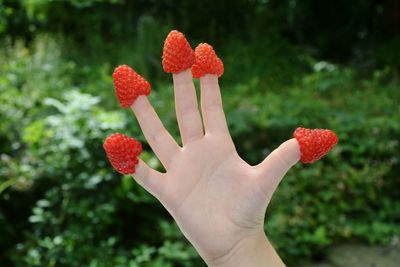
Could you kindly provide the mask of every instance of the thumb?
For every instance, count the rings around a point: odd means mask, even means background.
[[[292,138],[293,139],[288,140],[283,143],[276,149],[271,153],[268,156],[265,160],[255,167],[260,176],[261,181],[260,182],[263,188],[263,191],[267,193],[270,198],[284,176],[293,165],[297,163],[300,158],[300,148],[298,143],[296,139]]]

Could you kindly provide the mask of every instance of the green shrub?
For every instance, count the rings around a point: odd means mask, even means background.
[[[144,142],[145,151],[141,157],[159,170],[160,164],[150,150],[131,112],[119,109],[112,88],[111,74],[113,63],[87,64],[68,58],[53,39],[42,35],[29,50],[21,44],[9,45],[0,55],[3,63],[0,68],[0,142],[1,146],[0,169],[0,266],[204,266],[163,207],[129,177],[119,175],[112,170],[102,149],[102,142],[109,133],[117,131],[137,137]],[[398,190],[400,118],[398,81],[392,78],[386,69],[376,71],[367,78],[358,75],[357,70],[323,62],[318,62],[306,56],[290,69],[288,65],[287,75],[302,69],[302,74],[287,83],[270,71],[267,78],[258,78],[263,71],[261,67],[233,80],[221,78],[223,100],[230,130],[240,155],[251,163],[256,164],[282,142],[289,138],[296,126],[330,128],[338,133],[340,141],[336,148],[324,159],[310,166],[296,165],[283,181],[272,201],[265,226],[269,236],[287,263],[296,262],[323,254],[324,248],[336,242],[355,239],[371,243],[387,244],[400,235],[400,194]],[[167,128],[178,140],[178,130],[175,117],[172,86],[161,78],[153,86],[151,100]],[[236,73],[241,73],[242,65],[232,58],[226,71],[228,78]],[[258,49],[250,47],[246,49],[256,57]],[[227,47],[223,54],[236,49]],[[272,87],[267,81],[275,81]],[[267,68],[275,66],[272,61]]]
[[[5,191],[1,194],[0,233],[1,237],[0,247],[3,252],[0,261],[1,265],[26,266],[193,266],[195,254],[159,203],[128,177],[121,177],[111,169],[102,147],[102,142],[111,131],[119,131],[136,136],[140,129],[127,130],[135,123],[128,125],[125,113],[121,111],[106,111],[102,106],[99,98],[79,91],[84,89],[73,85],[77,77],[60,73],[66,65],[71,74],[77,73],[75,64],[66,64],[60,57],[46,58],[39,48],[29,51],[18,46],[2,55],[10,59],[2,70],[0,77],[1,84],[0,97],[3,101],[1,130],[0,134],[3,146],[0,169],[1,177],[0,183]],[[142,157],[154,166],[158,164],[153,155],[145,152]],[[47,75],[42,72],[50,63],[53,67]],[[100,66],[96,71],[104,72]],[[12,188],[5,188],[13,184]]]
[[[70,91],[65,94],[65,100],[61,101],[51,98],[44,99],[44,103],[55,108],[55,113],[41,120],[34,122],[25,129],[23,139],[27,144],[31,153],[32,162],[40,179],[39,183],[51,184],[37,201],[29,218],[30,223],[34,224],[34,229],[26,243],[18,245],[18,253],[23,253],[25,257],[15,257],[15,261],[34,266],[77,266],[81,265],[94,266],[146,266],[147,262],[153,266],[172,266],[173,262],[191,259],[195,253],[179,240],[164,240],[161,233],[156,236],[148,236],[153,231],[160,231],[157,227],[157,222],[166,221],[165,216],[152,215],[156,210],[160,210],[159,204],[145,192],[132,182],[132,178],[126,177],[121,180],[117,174],[110,169],[102,148],[102,141],[110,131],[119,131],[126,132],[126,120],[122,113],[113,111],[104,111],[97,105],[101,99],[75,91]],[[148,207],[155,211],[143,220],[135,214],[145,214]],[[150,218],[154,219],[153,230],[147,226]],[[117,222],[114,218],[120,218]]]

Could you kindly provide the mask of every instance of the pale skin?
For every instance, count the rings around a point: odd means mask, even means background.
[[[278,185],[286,173],[300,158],[299,145],[295,139],[288,140],[271,153],[266,159],[256,166],[249,165],[237,153],[228,129],[222,105],[221,95],[217,76],[208,74],[200,78],[201,103],[199,107],[190,69],[173,75],[176,113],[183,145],[178,145],[172,136],[167,132],[146,96],[140,96],[131,107],[150,146],[166,170],[164,174],[151,168],[140,159],[133,178],[161,202],[173,217],[185,236],[195,248],[208,266],[216,267],[233,266],[257,267],[261,266],[272,267],[285,266],[269,242],[264,231],[264,222],[265,212],[271,198]]]

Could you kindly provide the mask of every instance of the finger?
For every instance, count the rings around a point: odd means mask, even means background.
[[[165,177],[163,177],[163,174],[151,168],[144,162],[140,159],[136,167],[136,171],[135,172],[132,176],[137,183],[139,184],[149,192],[158,198],[162,197],[162,192],[164,191],[165,185]]]
[[[220,88],[218,83],[218,79],[217,75],[207,74],[200,78],[201,94],[201,106],[203,118],[204,128],[206,133],[219,132],[225,133],[229,134],[225,116],[223,109],[221,96],[220,92]]]
[[[287,172],[300,158],[300,149],[297,140],[293,138],[283,143],[276,149],[261,163],[254,168],[260,171],[260,175],[261,183],[264,188],[264,191],[271,197],[273,192],[274,192],[282,179]]]
[[[177,119],[183,144],[184,145],[203,136],[204,135],[202,122],[198,107],[196,92],[194,84],[192,78],[192,74],[190,68],[177,74],[173,74],[175,101]]]
[[[135,114],[138,121],[146,139],[154,152],[157,156],[162,164],[167,169],[170,163],[170,159],[180,151],[180,147],[178,145],[169,133],[164,127],[154,109],[146,96],[140,95],[136,100],[131,106],[131,108]]]

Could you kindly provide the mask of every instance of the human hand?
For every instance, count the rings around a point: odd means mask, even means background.
[[[283,264],[266,239],[263,228],[265,212],[272,195],[285,174],[303,155],[302,143],[293,138],[285,142],[275,150],[262,162],[256,166],[251,166],[238,155],[228,129],[222,106],[218,77],[223,73],[223,66],[211,48],[202,46],[206,50],[196,49],[196,58],[192,73],[200,78],[201,116],[198,106],[195,87],[193,83],[191,67],[194,62],[194,54],[182,34],[173,30],[167,38],[164,48],[164,57],[163,64],[166,71],[172,72],[177,119],[183,143],[180,147],[164,127],[147,98],[150,88],[146,81],[127,66],[118,67],[113,75],[118,97],[122,105],[132,109],[150,146],[166,170],[164,174],[149,167],[141,160],[133,161],[137,154],[130,154],[129,145],[115,138],[108,138],[105,143],[105,148],[113,166],[122,173],[132,174],[135,180],[159,200],[171,214],[184,234],[209,266],[282,266]]]

